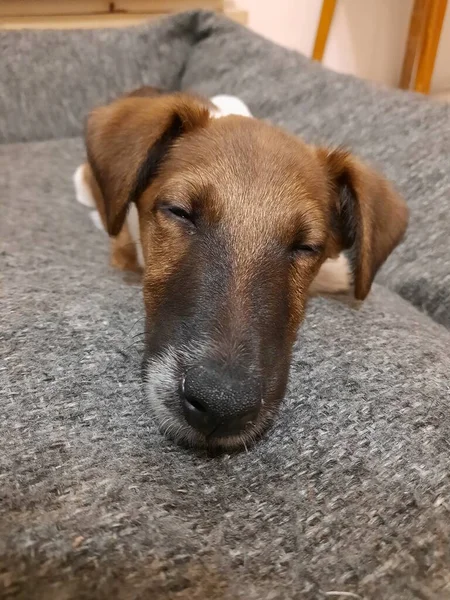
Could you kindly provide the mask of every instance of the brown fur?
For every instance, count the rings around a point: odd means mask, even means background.
[[[262,372],[271,374],[277,352],[288,361],[298,327],[303,318],[311,285],[323,262],[348,249],[352,254],[355,298],[362,300],[367,296],[376,273],[403,235],[407,224],[408,212],[404,202],[384,178],[346,152],[313,147],[275,127],[257,120],[234,116],[212,119],[209,112],[209,103],[189,94],[160,95],[153,97],[127,97],[93,111],[88,119],[86,133],[89,166],[86,171],[105,228],[114,239],[113,262],[120,268],[136,270],[136,260],[125,219],[130,202],[135,202],[139,215],[140,233],[145,263],[143,281],[148,330],[158,329],[158,314],[170,321],[171,305],[177,309],[187,300],[189,288],[200,290],[211,264],[215,270],[212,292],[216,303],[213,316],[216,358],[232,363],[235,357],[248,351],[249,329],[259,328],[263,340],[279,340],[271,355],[264,356],[264,344],[251,350]],[[283,393],[284,374],[272,390],[273,401]],[[185,314],[192,314],[195,298],[190,297]],[[215,241],[193,254],[193,247],[200,248],[209,238]],[[208,299],[201,299],[206,311]]]
[[[246,289],[249,279],[257,277],[263,257],[258,246],[265,232],[287,248],[295,242],[297,233],[302,227],[309,227],[308,236],[303,241],[317,245],[327,245],[327,188],[320,167],[315,161],[313,150],[277,129],[261,124],[256,129],[252,120],[239,117],[228,117],[211,122],[195,139],[185,139],[183,150],[175,147],[162,168],[158,180],[144,193],[139,202],[139,210],[149,214],[157,196],[174,198],[177,204],[184,204],[189,210],[189,198],[203,198],[203,219],[211,225],[221,222],[226,224],[233,250],[233,290],[228,290],[233,305],[228,306],[229,318],[245,330],[248,321],[249,299]],[[157,257],[159,278],[155,282],[154,269],[149,269],[145,277],[146,289],[163,291],[165,277],[174,271],[189,240],[177,225],[164,219],[159,219],[143,232],[145,254]],[[310,284],[326,255],[321,258],[309,257],[291,269],[291,303],[290,324],[293,335],[303,314],[303,302]],[[247,144],[255,148],[255,158],[250,164],[240,159]],[[270,164],[270,177],[268,181],[262,174]],[[233,156],[231,170],[224,154]],[[296,175],[303,170],[309,173],[308,179]],[[272,276],[277,277],[275,264]],[[164,250],[169,245],[170,253]],[[214,182],[220,182],[218,189]]]
[[[126,225],[123,227],[127,199],[139,165],[148,149],[162,134],[174,114],[179,114],[187,131],[213,124],[208,130],[208,145],[220,144],[221,137],[230,127],[241,128],[244,137],[246,120],[239,117],[227,117],[226,123],[210,121],[207,110],[208,100],[200,104],[196,96],[179,94],[165,95],[155,88],[145,87],[131,93],[128,98],[93,112],[88,122],[87,137],[91,156],[96,156],[92,164],[102,164],[103,168],[97,170],[97,179],[103,183],[106,195],[111,196],[111,202],[105,205],[100,189],[89,165],[85,169],[86,179],[93,192],[105,229],[119,242],[115,245],[118,255],[123,251],[124,255],[116,261],[119,268],[136,270],[136,252],[127,251],[130,240]],[[293,189],[283,191],[285,206],[277,204],[277,217],[284,211],[283,218],[289,222],[299,203],[299,196],[303,196],[302,208],[306,213],[314,210],[317,200],[328,199],[323,186],[329,185],[329,194],[338,202],[337,193],[338,179],[344,174],[350,179],[356,193],[361,231],[359,243],[361,255],[355,275],[355,296],[363,300],[368,294],[373,277],[388,255],[401,239],[407,224],[407,207],[387,181],[348,153],[340,150],[318,149],[317,154],[325,169],[325,174],[318,169],[319,165],[312,160],[313,150],[298,140],[285,135],[284,140],[276,128],[265,129],[261,126],[260,140],[267,150],[264,157],[255,157],[254,168],[260,170],[263,162],[279,158],[281,172],[286,171],[285,156],[288,150],[298,158],[302,156],[308,173],[308,180],[298,179],[297,187],[310,185],[313,192],[305,196],[305,190]],[[191,157],[192,169],[194,173],[199,163],[208,168],[211,180],[215,180],[215,173],[221,165],[205,158],[209,150],[205,148],[195,149]],[[327,244],[326,257],[336,256],[342,249],[342,242],[331,237]],[[249,239],[255,219],[247,211],[248,231],[244,232],[246,220],[240,221],[242,240]],[[283,152],[278,154],[276,150],[277,144],[283,143]],[[217,210],[214,204],[205,207],[211,211]],[[237,221],[239,212],[233,205],[233,211]],[[194,175],[188,183],[195,188]],[[156,96],[151,102],[142,96]],[[173,164],[174,173],[179,170],[179,165]],[[142,199],[141,204],[148,204],[149,199]],[[130,137],[134,138],[132,146],[128,144]],[[293,161],[292,170],[299,168]],[[245,175],[249,174],[246,162]],[[259,173],[253,173],[256,181]],[[296,173],[292,172],[288,182]],[[233,186],[236,181],[233,173]],[[115,177],[114,170],[120,177]]]
[[[206,123],[209,115],[207,108],[191,102],[180,94],[176,96],[163,96],[152,99],[142,98],[126,98],[110,105],[93,111],[88,118],[86,131],[88,146],[88,160],[105,200],[104,209],[107,230],[110,235],[116,236],[122,227],[128,208],[128,198],[136,179],[139,166],[148,151],[166,131],[175,115],[182,121],[186,131]]]
[[[110,241],[110,264],[114,267],[123,270],[137,273],[141,273],[142,269],[138,262],[137,253],[135,243],[130,234],[128,226],[125,222],[120,231],[116,237],[112,237]],[[91,191],[104,228],[107,230],[106,216],[104,199],[92,171],[90,165],[86,163],[83,169],[83,175],[85,182],[89,187]]]
[[[318,154],[325,167],[327,177],[331,187],[331,193],[334,198],[339,212],[339,189],[340,181],[345,178],[347,185],[351,185],[355,194],[356,203],[354,219],[358,232],[356,241],[358,254],[355,266],[355,297],[360,300],[364,300],[370,290],[372,282],[378,270],[395,247],[400,241],[406,229],[408,217],[408,210],[403,200],[396,192],[388,181],[347,152],[340,150],[331,151],[324,149],[319,149]],[[345,247],[345,243],[341,239],[340,243],[341,247]]]
[[[187,246],[188,239],[176,224],[165,219],[151,219],[156,195],[171,194],[182,205],[186,198],[205,196],[204,181],[221,182],[221,193],[209,195],[204,205],[205,219],[213,223],[223,219],[229,222],[233,233],[235,285],[234,302],[242,304],[232,316],[245,315],[245,295],[239,292],[251,273],[259,271],[253,247],[265,223],[270,222],[275,236],[287,246],[294,243],[297,229],[308,229],[307,243],[324,247],[322,257],[306,259],[292,269],[290,290],[291,300],[290,328],[293,334],[302,318],[309,286],[324,260],[338,255],[345,247],[344,241],[329,228],[331,211],[339,209],[339,178],[347,177],[355,192],[357,200],[360,255],[355,267],[355,298],[364,299],[370,291],[371,283],[378,269],[403,235],[407,220],[407,207],[387,181],[345,151],[313,148],[275,128],[260,122],[255,130],[253,120],[233,116],[219,120],[209,119],[208,102],[200,103],[197,97],[184,94],[163,95],[153,88],[145,89],[90,114],[87,135],[90,160],[107,198],[105,202],[91,170],[87,169],[91,185],[105,228],[113,237],[112,263],[119,268],[139,271],[136,256],[124,218],[127,210],[127,200],[139,167],[148,149],[163,135],[174,115],[179,115],[183,123],[185,143],[181,154],[175,146],[156,181],[142,194],[137,203],[143,226],[141,230],[144,256],[152,256],[151,267],[145,271],[145,299],[149,313],[155,297],[163,293],[165,280],[173,273]],[[220,152],[224,150],[235,155],[233,172],[228,172],[220,158]],[[254,146],[255,154],[250,163],[240,159],[247,143]],[[268,182],[261,174],[270,163],[272,173]],[[189,131],[201,132],[197,139],[189,140]],[[156,94],[151,100],[140,96]]]

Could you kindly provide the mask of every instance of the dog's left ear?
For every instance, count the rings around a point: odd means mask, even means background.
[[[329,185],[329,191],[332,204],[332,225],[338,246],[342,250],[347,250],[354,272],[354,293],[356,299],[363,301],[370,291],[373,280],[377,272],[389,255],[401,240],[406,230],[408,219],[408,209],[404,201],[387,180],[353,156],[342,150],[334,150],[318,149],[318,155],[324,166]]]

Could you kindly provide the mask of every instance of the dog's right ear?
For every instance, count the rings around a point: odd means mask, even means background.
[[[205,126],[210,117],[208,107],[191,97],[183,94],[174,94],[152,98],[130,97],[118,100],[109,105],[93,110],[88,117],[86,127],[86,143],[88,160],[101,193],[107,230],[110,236],[116,236],[122,228],[130,203],[136,202],[154,178],[163,159],[176,139],[198,127]]]

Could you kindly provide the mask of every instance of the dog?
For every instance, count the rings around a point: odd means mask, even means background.
[[[286,389],[292,350],[310,296],[317,293],[351,293],[359,302],[367,297],[376,273],[406,232],[409,209],[390,182],[345,150],[315,147],[266,122],[253,118],[245,104],[236,97],[223,96],[207,99],[192,93],[168,93],[145,87],[94,110],[88,115],[85,134],[87,161],[73,176],[78,200],[96,209],[93,220],[111,236],[111,263],[118,268],[142,273],[146,326],[144,366],[145,395],[161,431],[182,445],[234,449],[254,443],[273,421]]]

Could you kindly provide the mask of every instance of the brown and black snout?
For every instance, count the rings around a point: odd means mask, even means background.
[[[182,377],[180,389],[181,399],[184,415],[188,424],[201,433],[209,437],[219,437],[238,434],[257,419],[261,406],[261,395],[260,386],[257,380],[238,373],[226,370],[219,365],[211,363],[205,363],[193,367],[187,370]]]

